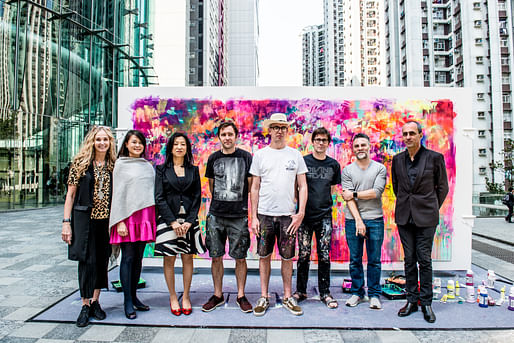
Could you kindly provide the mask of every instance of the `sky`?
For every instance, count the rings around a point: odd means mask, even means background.
[[[301,32],[305,26],[323,24],[323,0],[259,0],[259,45],[258,49],[259,71],[258,86],[302,86],[302,49]],[[154,2],[155,20],[154,41],[155,45],[154,62],[155,71],[159,77],[159,86],[185,86],[185,25],[183,18],[185,11],[185,0],[160,0]]]
[[[259,46],[258,50],[260,73],[258,81],[258,86],[302,86],[302,49],[301,32],[304,27],[312,25],[318,25],[323,23],[323,0],[259,0]]]

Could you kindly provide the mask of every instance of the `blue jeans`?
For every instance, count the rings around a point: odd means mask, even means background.
[[[363,220],[369,238],[365,239],[360,236],[356,236],[356,229],[355,220],[346,218],[345,223],[346,238],[350,253],[350,273],[352,281],[351,293],[363,297],[365,296],[364,285],[364,273],[362,261],[363,253],[363,246],[365,241],[368,260],[367,265],[367,275],[368,297],[378,297],[381,293],[380,281],[381,273],[381,249],[384,237],[384,222],[382,217],[377,219]]]

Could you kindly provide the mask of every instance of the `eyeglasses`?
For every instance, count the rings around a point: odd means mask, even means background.
[[[287,132],[288,128],[287,126],[271,126],[273,127],[269,127],[269,129],[276,132],[281,131],[285,132],[286,130]]]
[[[320,144],[325,144],[329,142],[329,140],[327,139],[318,138],[314,139],[314,142]]]

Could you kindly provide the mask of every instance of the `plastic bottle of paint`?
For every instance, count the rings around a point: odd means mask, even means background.
[[[455,287],[454,280],[448,280],[447,285],[447,293],[448,299],[455,299]]]
[[[456,280],[455,283],[455,295],[456,297],[460,297],[460,285],[458,280]]]
[[[508,302],[508,308],[509,310],[514,311],[514,286],[513,286],[510,288],[510,292]]]
[[[473,279],[473,271],[469,269],[468,271],[467,269],[466,278],[466,286],[474,286]]]
[[[486,287],[482,286],[479,289],[479,307],[487,308],[488,306],[488,293]]]
[[[488,270],[487,281],[487,287],[490,288],[494,288],[494,285],[496,278],[495,272],[492,270]]]
[[[469,285],[467,285],[466,288],[466,302],[471,303],[475,302],[476,301],[474,291],[474,287]]]

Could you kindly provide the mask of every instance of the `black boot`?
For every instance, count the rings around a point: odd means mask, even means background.
[[[80,313],[77,319],[76,324],[77,327],[84,327],[88,325],[89,323],[90,306],[86,305],[83,305]]]
[[[436,321],[436,317],[435,314],[432,309],[431,305],[422,305],[421,307],[424,317],[425,320],[430,323],[434,323]]]
[[[418,311],[418,308],[417,303],[415,303],[407,302],[406,305],[399,310],[398,315],[400,317],[404,317],[409,315],[414,312]]]

